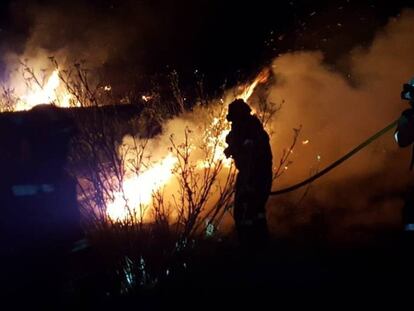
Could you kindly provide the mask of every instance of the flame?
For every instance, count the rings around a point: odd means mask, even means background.
[[[173,170],[178,161],[177,157],[170,153],[163,159],[155,164],[150,168],[142,173],[126,179],[122,185],[122,191],[115,193],[114,198],[111,202],[107,203],[107,214],[112,221],[122,222],[129,220],[133,221],[137,219],[145,222],[150,220],[149,209],[152,199],[153,193],[159,190],[170,182],[173,176]],[[197,169],[205,169],[215,165],[221,161],[223,166],[229,168],[232,160],[225,157],[224,150],[227,146],[225,139],[230,130],[230,124],[224,119],[228,109],[222,109],[220,115],[212,119],[212,121],[205,131],[202,139],[211,153],[208,160],[201,160],[197,162]],[[191,149],[197,147],[192,145]],[[136,173],[132,172],[132,175]]]
[[[232,159],[227,158],[224,154],[224,149],[228,146],[225,140],[226,136],[230,131],[230,124],[225,117],[229,108],[226,106],[221,112],[219,117],[214,117],[210,125],[206,130],[204,140],[208,147],[213,153],[212,158],[214,162],[222,161],[223,165],[228,168],[231,166]],[[243,90],[241,94],[236,97],[242,99],[247,102],[253,93],[258,84],[265,83],[268,79],[270,75],[270,72],[268,68],[264,68],[257,76],[252,83],[245,85]],[[211,161],[201,161],[197,164],[199,168],[206,168],[211,165]],[[223,99],[220,99],[221,103],[224,103]],[[254,109],[252,109],[252,113],[255,113]]]
[[[177,157],[171,153],[141,173],[131,172],[127,173],[125,179],[121,185],[121,190],[114,193],[111,199],[108,199],[106,213],[109,218],[113,221],[120,222],[129,220],[133,221],[139,219],[148,222],[150,217],[148,208],[152,202],[154,192],[159,190],[170,182],[173,176],[173,170],[178,161]],[[14,110],[16,111],[29,110],[38,105],[43,104],[53,104],[61,107],[80,106],[66,88],[60,84],[59,70],[55,69],[52,73],[43,87],[39,85],[33,85],[27,93],[19,97]],[[225,117],[227,113],[227,109],[226,105],[222,106],[221,112],[218,116],[213,118],[210,124],[206,130],[203,139],[207,146],[212,153],[209,161],[199,161],[197,164],[198,169],[205,169],[220,162],[225,167],[230,167],[232,160],[225,157],[224,151],[227,146],[225,139],[230,130],[230,126]],[[245,102],[250,98],[258,84],[266,82],[271,72],[267,69],[263,69],[251,84],[245,85],[241,93],[237,98],[242,98]],[[153,96],[147,96],[143,95],[142,100],[147,102],[151,100]],[[104,86],[104,91],[111,92],[111,85]],[[225,102],[222,98],[220,103],[224,104]]]
[[[222,166],[229,168],[231,165],[232,161],[230,158],[226,158],[224,151],[228,145],[225,141],[226,137],[230,131],[230,126],[229,122],[225,121],[225,115],[227,111],[223,109],[219,117],[214,117],[211,124],[206,130],[204,134],[204,141],[207,147],[212,153],[210,160],[198,161],[198,168],[207,168],[213,164],[220,162],[224,165]]]
[[[177,157],[170,153],[163,159],[156,163],[150,168],[138,175],[132,172],[133,177],[127,178],[122,185],[122,191],[115,193],[113,200],[108,203],[106,213],[112,221],[121,222],[129,220],[141,220],[145,222],[150,221],[149,208],[152,201],[153,193],[165,186],[170,182],[173,176],[173,170],[178,161]],[[215,165],[221,161],[223,166],[229,168],[231,165],[232,160],[225,157],[224,150],[227,146],[225,139],[230,130],[230,124],[224,119],[228,109],[222,109],[220,114],[212,119],[210,124],[205,131],[202,139],[211,153],[208,160],[201,160],[197,162],[197,169],[205,169]],[[189,148],[196,148],[194,145]]]
[[[111,198],[106,203],[106,214],[113,221],[120,222],[129,220],[134,221],[138,219],[148,222],[150,217],[148,208],[152,202],[154,192],[159,190],[170,182],[173,176],[173,170],[178,161],[177,157],[170,153],[160,161],[154,164],[149,168],[138,174],[134,172],[127,173],[126,177],[121,186],[121,190],[114,193]],[[79,106],[74,100],[73,96],[63,87],[60,84],[59,70],[55,69],[52,73],[43,87],[39,85],[35,85],[24,95],[19,97],[14,110],[16,111],[29,110],[38,105],[43,104],[52,104],[62,107],[70,107],[75,103]],[[209,161],[199,161],[197,167],[203,169],[220,162],[225,167],[230,167],[232,160],[225,157],[224,151],[227,146],[225,139],[230,130],[230,125],[225,118],[227,111],[226,105],[223,105],[219,116],[213,118],[210,124],[204,134],[204,141],[209,149],[212,153]],[[269,76],[269,70],[265,69],[257,76],[253,82],[245,86],[242,92],[237,98],[242,98],[245,102],[250,98],[258,84],[266,82]],[[142,99],[147,102],[151,100],[152,96],[142,96]],[[111,91],[111,85],[104,86],[104,91]],[[220,103],[224,104],[223,98]]]
[[[212,122],[206,131],[205,136],[205,142],[210,149],[213,153],[213,162],[222,161],[223,165],[227,168],[231,166],[231,159],[227,158],[224,154],[224,149],[228,146],[225,140],[226,136],[230,131],[230,124],[225,117],[228,111],[228,105],[221,112],[219,117],[213,118]],[[265,83],[268,79],[270,75],[270,72],[268,68],[264,68],[257,76],[252,83],[245,85],[243,90],[241,94],[235,98],[243,99],[246,103],[253,93],[258,84]],[[199,161],[201,162],[197,165],[202,168],[205,168],[211,165],[211,161]],[[223,103],[223,99],[220,99],[221,103]],[[254,109],[252,109],[252,113],[255,113]]]
[[[131,218],[134,219],[141,216],[144,220],[149,217],[146,207],[151,203],[153,193],[160,189],[169,182],[173,175],[172,171],[177,162],[177,158],[173,154],[168,154],[164,159],[155,164],[150,168],[140,174],[127,179],[123,182],[122,187],[123,191],[115,193],[113,201],[108,204],[107,209],[107,214],[112,221],[124,221]]]
[[[247,102],[253,93],[258,84],[265,83],[268,79],[270,75],[270,72],[268,68],[264,68],[258,75],[254,81],[250,84],[246,86],[245,86],[243,91],[237,98],[243,99],[246,103]]]
[[[59,107],[63,108],[67,108],[73,106],[75,102],[72,95],[66,90],[61,91],[59,95],[58,89],[60,88],[60,83],[59,70],[55,69],[43,87],[37,84],[34,84],[30,91],[26,94],[21,96],[18,100],[14,109],[14,111],[20,111],[29,110],[38,105],[43,104],[53,104]],[[81,106],[78,102],[74,106]]]
[[[151,100],[152,98],[152,96],[147,95],[149,96],[143,95],[142,98],[143,101],[147,102]]]
[[[221,161],[222,161],[224,166],[226,167],[230,167],[231,163],[231,159],[225,157],[224,151],[227,147],[228,146],[225,140],[230,131],[230,126],[226,124],[225,128],[219,133],[218,138],[218,142],[214,149],[215,139],[209,135],[207,144],[210,148],[214,148],[213,160],[214,162]],[[213,121],[213,126],[220,122],[220,120],[216,118]]]

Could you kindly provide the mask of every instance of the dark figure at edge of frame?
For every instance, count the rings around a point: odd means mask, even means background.
[[[401,98],[409,101],[411,108],[404,110],[399,119],[397,129],[395,133],[395,138],[399,146],[403,148],[413,145],[413,153],[410,166],[410,170],[412,170],[414,162],[414,86],[414,78],[409,83],[405,84],[401,93]],[[403,236],[404,248],[409,258],[413,258],[414,252],[414,185],[410,185],[406,192],[404,205],[402,211],[402,216]]]

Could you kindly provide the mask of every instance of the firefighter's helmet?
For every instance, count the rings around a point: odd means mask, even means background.
[[[241,117],[248,115],[250,115],[251,111],[251,109],[248,104],[244,102],[245,101],[241,99],[237,99],[230,103],[228,109],[227,120],[231,122]]]
[[[401,98],[405,100],[410,100],[408,101],[413,102],[414,100],[414,77],[407,83],[403,85],[403,89],[401,93]]]

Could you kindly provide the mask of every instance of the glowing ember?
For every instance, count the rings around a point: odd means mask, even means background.
[[[114,200],[108,204],[107,213],[111,220],[116,221],[123,221],[129,219],[135,219],[138,217],[146,218],[145,207],[151,203],[153,193],[161,188],[168,183],[172,176],[172,171],[177,161],[176,157],[170,154],[150,168],[140,174],[125,180],[122,186],[123,188],[123,192],[119,192],[114,195]]]
[[[38,105],[43,104],[53,104],[60,107],[65,108],[72,106],[74,101],[73,96],[66,91],[67,90],[63,91],[58,94],[58,90],[60,86],[59,70],[55,69],[43,87],[39,85],[35,84],[32,88],[28,94],[20,96],[19,100],[17,102],[14,110],[17,111],[29,110]],[[79,107],[79,102],[75,105]]]
[[[152,96],[147,96],[143,95],[142,98],[143,101],[147,102],[151,100],[152,98]]]
[[[104,91],[107,91],[108,92],[112,90],[111,86],[109,85],[105,86],[104,87]]]

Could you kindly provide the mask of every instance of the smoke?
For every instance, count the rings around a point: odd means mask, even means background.
[[[163,29],[163,22],[167,23],[167,19],[174,19],[174,16],[164,19],[161,14],[162,10],[158,5],[145,1],[125,1],[113,4],[109,1],[67,1],[58,3],[46,1],[32,1],[20,0],[12,3],[10,11],[14,23],[10,28],[8,38],[1,47],[3,61],[5,65],[4,81],[17,90],[18,95],[23,92],[25,85],[21,72],[15,72],[21,68],[20,61],[26,62],[37,73],[44,71],[45,76],[49,75],[54,67],[48,57],[54,57],[59,64],[60,69],[71,69],[75,63],[80,63],[92,73],[91,78],[98,80],[104,75],[112,75],[114,81],[121,80],[120,85],[135,75],[146,71],[145,67],[151,58],[157,42],[172,32],[172,28]]]
[[[273,188],[280,188],[308,177],[311,172],[324,167],[348,151],[363,140],[398,117],[407,104],[399,99],[401,85],[414,75],[414,10],[404,10],[398,17],[392,18],[384,28],[379,31],[368,48],[356,47],[335,64],[326,64],[322,51],[305,51],[283,54],[274,59],[272,68],[275,78],[270,87],[269,100],[276,103],[284,103],[272,126],[275,131],[272,141],[275,162],[279,159],[282,149],[290,144],[292,133],[291,129],[302,125],[301,135],[292,157],[293,163],[282,178],[276,181]],[[92,68],[99,68],[109,63],[127,61],[127,58],[144,59],[138,46],[145,46],[152,37],[165,31],[176,32],[172,27],[159,27],[170,24],[156,17],[164,11],[155,5],[126,1],[119,7],[98,7],[79,1],[64,4],[17,6],[13,9],[17,20],[24,19],[30,26],[26,37],[9,48],[3,59],[11,73],[19,64],[19,60],[28,59],[35,70],[50,68],[47,56],[55,56],[64,67],[76,61],[84,61]],[[352,217],[341,214],[335,225],[349,226],[353,223],[397,223],[402,202],[395,193],[401,192],[407,182],[407,171],[410,155],[410,149],[399,150],[391,132],[315,183],[305,201],[307,205],[316,207],[346,209]],[[272,198],[269,206],[271,217],[275,223],[281,221],[280,209],[286,198]],[[166,133],[183,133],[186,122],[175,120],[167,125]],[[169,144],[168,135],[153,142],[156,151]],[[11,81],[14,87],[24,84],[19,75],[12,72]],[[303,194],[302,190],[287,198],[297,200]],[[190,119],[194,118],[190,125],[196,127],[199,122],[193,113]],[[127,53],[133,47],[134,55]],[[371,212],[374,207],[380,212]],[[308,145],[301,143],[309,139]]]
[[[121,8],[115,7],[100,8],[95,5],[89,4],[82,1],[74,1],[57,4],[48,4],[26,3],[20,0],[20,5],[12,6],[12,15],[23,15],[29,25],[27,37],[19,43],[20,47],[10,51],[9,57],[13,54],[21,58],[36,59],[47,56],[55,56],[63,62],[68,61],[86,61],[91,67],[100,66],[113,59],[122,55],[125,50],[135,42],[143,39],[143,35],[148,32],[152,24],[151,19],[152,13],[145,7],[127,1],[123,3]]]
[[[270,82],[267,101],[283,105],[271,126],[274,131],[271,141],[275,166],[280,157],[282,150],[290,145],[294,128],[302,127],[298,142],[291,157],[293,162],[283,176],[274,182],[273,188],[278,189],[302,180],[333,162],[364,140],[399,117],[402,110],[408,108],[408,104],[400,99],[401,86],[414,75],[414,36],[411,31],[414,26],[414,10],[405,10],[398,18],[394,18],[377,34],[368,48],[357,47],[338,61],[338,66],[327,64],[321,51],[305,51],[283,54],[274,59],[272,66],[274,79]],[[286,230],[291,233],[295,225],[305,225],[315,222],[318,229],[326,225],[331,231],[344,237],[344,231],[349,235],[351,229],[363,227],[380,228],[398,226],[400,222],[400,210],[403,204],[402,197],[409,179],[408,168],[410,156],[410,149],[400,150],[395,141],[393,132],[389,132],[339,167],[314,183],[305,197],[303,189],[286,196],[272,197],[268,205],[269,219],[274,231],[280,232]],[[186,126],[195,131],[195,138],[204,135],[200,124],[205,124],[207,112],[202,109],[195,110],[167,123],[164,127],[164,134],[150,143],[151,154],[160,157],[170,143],[169,135],[174,134],[177,142],[182,141]],[[237,91],[229,89],[224,101],[229,102]],[[257,97],[253,96],[248,103],[257,107]]]
[[[371,135],[399,117],[400,113],[409,106],[400,99],[401,86],[414,75],[414,36],[412,32],[414,25],[414,10],[405,10],[396,18],[392,18],[384,28],[377,33],[371,45],[367,48],[356,47],[337,63],[346,64],[347,70],[335,70],[335,66],[326,64],[323,53],[319,51],[298,52],[280,55],[272,63],[273,72],[276,78],[269,95],[269,100],[278,103],[285,101],[274,125],[273,151],[276,158],[281,149],[288,144],[292,128],[302,124],[301,138],[292,156],[293,162],[283,179],[276,183],[276,188],[304,179],[309,176],[311,170],[325,167]],[[407,181],[410,150],[399,150],[394,140],[394,133],[390,132],[313,185],[308,199],[309,207],[343,208],[352,214],[352,221],[345,216],[333,225],[338,226],[359,223],[398,223],[402,200],[394,194],[403,192]],[[271,209],[277,209],[282,199],[274,198]],[[302,145],[301,140],[309,140],[309,144]],[[378,196],[383,196],[382,201],[374,200]]]
[[[28,75],[23,74],[22,62],[32,69],[40,81],[47,79],[55,67],[48,57],[54,57],[58,62],[61,69],[68,69],[76,63],[85,62],[90,70],[101,67],[121,53],[139,36],[139,18],[135,27],[126,27],[132,16],[123,18],[114,12],[110,18],[103,12],[93,11],[93,7],[85,3],[78,1],[50,5],[34,2],[18,1],[11,5],[11,14],[16,22],[15,28],[23,28],[23,34],[17,35],[12,31],[10,37],[2,47],[3,52],[2,59],[5,64],[5,84],[11,87],[19,97],[27,92],[26,80]]]

